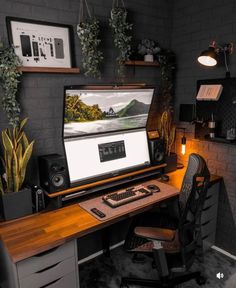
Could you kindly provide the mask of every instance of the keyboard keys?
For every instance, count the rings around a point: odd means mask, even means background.
[[[145,188],[144,186],[140,185],[138,186],[129,188],[125,190],[112,193],[107,195],[103,197],[104,202],[113,208],[117,207],[142,198],[148,196],[152,194],[152,192],[146,189]]]

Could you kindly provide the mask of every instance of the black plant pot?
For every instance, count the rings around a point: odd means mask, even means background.
[[[167,165],[164,169],[164,173],[167,173],[175,171],[177,168],[177,155],[176,153],[172,153],[169,155],[165,155],[165,162]]]
[[[32,200],[31,189],[27,188],[24,188],[18,192],[4,193],[6,194],[1,195],[0,200],[2,215],[5,221],[6,220],[10,220],[22,217],[28,215],[32,214]]]

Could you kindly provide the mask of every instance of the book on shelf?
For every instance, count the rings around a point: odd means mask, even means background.
[[[220,84],[209,84],[205,85],[201,85],[199,89],[198,94],[197,93],[196,99],[202,101],[218,101],[222,92],[223,88],[224,87]]]

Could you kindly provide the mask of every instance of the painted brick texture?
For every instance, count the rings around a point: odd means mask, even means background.
[[[235,16],[236,6],[236,2],[232,0],[212,0],[206,1],[200,0],[194,0],[190,3],[186,0],[174,1],[173,18],[173,24],[171,44],[172,48],[177,53],[178,69],[176,83],[175,114],[176,120],[178,119],[179,103],[195,103],[196,91],[196,81],[202,79],[224,78],[225,74],[225,70],[224,66],[219,66],[212,68],[205,68],[197,63],[197,57],[201,51],[207,48],[209,44],[212,40],[216,40],[220,44],[234,42],[236,35],[236,20]],[[220,175],[224,177],[224,184],[220,195],[216,241],[216,245],[236,255],[236,226],[235,228],[236,219],[236,147],[232,145],[219,144],[196,140],[193,136],[193,127],[187,127],[190,132],[187,141],[187,153],[194,152],[201,154],[206,160],[211,172]],[[230,68],[232,77],[236,76],[236,53],[230,56]],[[186,163],[187,155],[184,157],[179,156],[179,160]],[[176,141],[180,143],[181,134]],[[180,147],[177,143],[178,152],[180,152]],[[183,126],[184,122],[179,125]]]
[[[29,121],[26,129],[30,139],[35,139],[35,146],[33,155],[28,172],[29,178],[36,182],[38,181],[37,172],[37,155],[53,153],[62,153],[63,149],[61,137],[62,133],[63,97],[64,85],[75,85],[93,83],[116,83],[116,68],[115,64],[116,52],[112,42],[111,33],[108,25],[108,21],[113,1],[107,0],[96,1],[90,0],[89,4],[93,7],[92,10],[101,22],[102,28],[101,37],[105,60],[102,69],[102,77],[99,81],[92,78],[87,78],[82,74],[75,75],[43,74],[24,74],[21,79],[21,84],[19,96],[19,100],[22,106],[22,117],[29,117]],[[74,31],[75,53],[77,66],[81,68],[81,51],[79,41],[76,32],[76,26],[78,22],[79,1],[70,0],[66,1],[60,0],[44,0],[40,1],[24,0],[15,1],[11,0],[0,0],[0,39],[7,41],[7,34],[5,22],[5,16],[12,16],[73,25]],[[163,47],[170,47],[170,31],[171,27],[169,1],[155,0],[150,0],[146,1],[142,0],[136,1],[131,0],[126,2],[126,7],[129,13],[129,18],[133,25],[133,32],[134,38],[138,41],[144,38],[149,38],[158,40]],[[144,69],[129,67],[126,72],[126,77],[125,82],[129,83],[134,82],[151,84],[156,86],[159,82],[160,75],[159,69],[150,67]],[[6,128],[7,122],[5,116],[0,106],[0,130]]]

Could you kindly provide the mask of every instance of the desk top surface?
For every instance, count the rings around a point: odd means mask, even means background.
[[[178,195],[181,185],[184,173],[184,169],[171,173],[170,174],[170,180],[167,184],[172,186],[168,193],[160,193],[160,198],[155,202],[146,203],[145,205],[140,205],[134,208],[128,209],[128,204],[126,210],[121,214],[106,221],[100,221],[84,210],[77,204],[75,204],[55,210],[44,213],[40,213],[36,214],[12,221],[4,222],[0,224],[0,237],[4,244],[13,262],[17,262],[25,259],[63,244],[69,240],[81,237],[90,233],[106,227],[117,222],[152,208],[156,203],[175,196]],[[212,176],[211,181],[213,183],[220,181],[221,177],[216,176]]]

